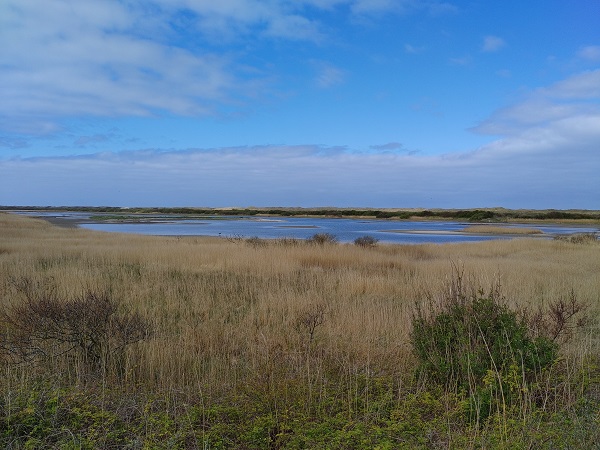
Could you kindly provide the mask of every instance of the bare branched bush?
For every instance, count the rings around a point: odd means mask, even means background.
[[[555,342],[565,343],[571,339],[575,330],[584,327],[587,322],[587,318],[582,314],[587,310],[587,305],[578,299],[573,288],[566,297],[562,297],[549,303],[546,308],[539,307],[533,314],[527,310],[523,310],[522,314],[527,322],[530,330],[537,336],[543,336]]]
[[[243,235],[237,234],[232,234],[234,235],[225,236],[225,238],[228,242],[237,244],[242,243],[246,240]]]
[[[338,241],[336,236],[332,234],[328,233],[317,233],[307,239],[308,243],[319,245],[336,244]]]
[[[294,247],[298,246],[303,243],[303,240],[297,238],[287,237],[282,237],[284,238],[279,238],[275,240],[274,239],[274,244],[279,246],[288,247]]]
[[[24,363],[59,357],[76,358],[90,372],[96,372],[102,368],[106,369],[109,364],[119,362],[126,347],[148,337],[151,331],[149,322],[136,313],[122,311],[118,304],[106,293],[99,294],[89,291],[70,300],[62,300],[53,289],[34,291],[41,286],[28,279],[14,281],[15,288],[24,295],[25,300],[11,305],[1,314],[2,329],[0,348],[6,359],[14,363]]]
[[[268,245],[268,241],[264,239],[262,239],[256,236],[245,239],[247,244],[251,247],[256,248],[267,247]]]
[[[359,237],[354,240],[354,244],[360,247],[371,248],[369,247],[374,247],[378,244],[378,239],[367,235],[368,236],[363,236]]]
[[[307,336],[309,345],[313,342],[315,335],[316,329],[324,323],[326,310],[326,305],[320,303],[310,305],[300,312],[296,318],[295,327],[298,332]]]

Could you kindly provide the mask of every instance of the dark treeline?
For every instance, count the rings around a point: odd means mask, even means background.
[[[20,210],[51,211],[75,211],[95,213],[153,214],[241,216],[267,215],[274,216],[361,217],[370,217],[380,219],[403,219],[426,218],[466,220],[476,222],[499,222],[517,219],[548,220],[600,220],[600,211],[590,210],[520,210],[498,209],[422,209],[356,209],[334,208],[215,208],[173,207],[133,207],[129,208],[101,206],[97,207],[90,207],[82,206],[68,207],[62,206],[58,207],[50,206],[44,207],[34,206],[0,206],[0,209],[9,211]]]

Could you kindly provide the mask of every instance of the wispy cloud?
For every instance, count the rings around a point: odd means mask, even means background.
[[[79,136],[74,142],[75,147],[85,147],[91,144],[96,144],[106,142],[110,140],[114,136],[106,134],[95,134],[97,135],[85,136]]]
[[[442,1],[430,0],[426,1],[404,0],[353,0],[345,2],[351,4],[351,10],[356,14],[378,14],[391,12],[403,14],[418,10],[424,10],[433,15],[440,15],[454,13],[459,9],[453,3]]]
[[[413,54],[418,54],[423,52],[424,48],[422,47],[417,47],[407,43],[405,44],[404,45],[404,49],[406,53]]]
[[[78,2],[67,0],[45,0],[43,9],[36,0],[5,0],[0,7],[0,84],[4,89],[0,106],[0,127],[5,131],[27,134],[49,134],[61,131],[66,117],[104,117],[151,116],[167,113],[190,116],[222,115],[242,110],[251,102],[269,95],[272,79],[271,66],[260,67],[255,58],[250,63],[224,43],[250,43],[265,39],[319,42],[326,38],[328,31],[309,8],[326,9],[339,8],[351,15],[388,13],[393,14],[422,10],[426,4],[409,0],[288,0],[277,1],[245,0],[196,1],[184,0],[93,0]],[[325,87],[341,82],[344,76],[340,69],[331,66],[323,68],[318,85]],[[427,7],[443,8],[446,2],[426,1]]]
[[[600,186],[597,175],[600,171],[600,69],[580,73],[546,87],[540,87],[518,103],[498,111],[475,129],[480,132],[499,134],[504,136],[475,150],[431,156],[406,151],[400,142],[391,142],[375,145],[362,152],[342,147],[302,146],[265,146],[175,150],[150,149],[126,152],[107,152],[78,156],[6,159],[0,161],[0,204],[43,205],[108,205],[118,202],[123,205],[204,205],[209,206],[246,205],[316,206],[321,205],[391,207],[464,207],[500,205],[513,208],[577,208],[600,209]],[[103,139],[101,135],[90,135],[91,141]]]
[[[483,42],[481,48],[483,52],[495,52],[503,48],[506,45],[505,40],[497,36],[489,35],[484,37]]]
[[[468,55],[460,57],[453,57],[449,59],[450,64],[457,66],[469,66],[472,62],[472,57]]]
[[[577,119],[565,119],[551,128],[533,127],[470,152],[432,156],[426,156],[394,151],[402,147],[396,142],[375,146],[383,152],[361,152],[316,146],[267,146],[175,151],[145,150],[136,152],[102,153],[77,157],[24,159],[0,161],[0,204],[34,204],[97,205],[114,204],[117,198],[121,205],[204,205],[208,206],[249,205],[314,206],[332,204],[343,206],[463,207],[500,205],[516,208],[600,208],[600,187],[597,182],[600,165],[597,149],[600,142],[600,117],[589,116],[584,123]]]
[[[403,144],[398,142],[389,142],[389,143],[378,145],[373,145],[369,147],[372,149],[377,150],[381,150],[386,151],[395,150],[395,151],[403,149]]]
[[[581,48],[577,53],[578,57],[592,62],[596,62],[600,61],[600,45],[592,45],[586,46]]]
[[[29,145],[28,144],[26,140],[19,138],[12,138],[4,137],[0,136],[0,148],[16,149],[25,148]]]
[[[60,127],[56,123],[61,117],[78,116],[142,116],[167,111],[183,115],[197,115],[215,113],[223,103],[229,102],[235,94],[242,96],[255,87],[253,80],[240,78],[234,62],[222,55],[186,50],[169,41],[168,34],[135,2],[128,6],[116,1],[94,2],[72,2],[64,0],[48,0],[42,9],[37,2],[30,0],[11,1],[0,18],[3,40],[0,56],[0,85],[8,87],[0,107],[0,122],[14,130],[37,128],[40,133],[54,131]],[[146,39],[146,33],[157,33],[155,40]]]
[[[600,69],[577,74],[547,87],[539,88],[531,92],[521,101],[513,105],[498,110],[488,119],[472,129],[479,133],[500,135],[517,133],[533,126],[550,126],[555,122],[567,119],[575,119],[587,117],[594,117],[600,114]]]
[[[327,88],[343,83],[345,76],[345,72],[341,69],[329,63],[323,62],[314,62],[317,68],[316,83],[318,87],[323,88]]]

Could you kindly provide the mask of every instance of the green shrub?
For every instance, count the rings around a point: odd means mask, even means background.
[[[493,219],[496,215],[491,211],[474,210],[470,215],[468,219],[472,222],[478,222]]]
[[[431,310],[425,311],[422,306],[417,306],[412,323],[411,342],[413,351],[418,361],[418,374],[434,385],[443,386],[448,392],[461,392],[467,395],[467,414],[478,422],[486,418],[495,410],[501,410],[517,403],[542,372],[557,360],[558,344],[543,329],[534,333],[528,320],[532,316],[515,312],[508,308],[499,292],[499,286],[493,287],[487,295],[482,291],[468,290],[464,287],[462,274],[457,273],[437,305],[430,299]],[[537,317],[536,324],[545,323]]]
[[[490,370],[499,374],[507,373],[512,365],[516,365],[521,373],[530,378],[536,373],[552,364],[557,355],[557,345],[549,339],[541,336],[535,338],[531,337],[526,323],[505,305],[501,304],[492,293],[488,296],[464,297],[460,296],[445,304],[442,310],[433,315],[426,315],[422,310],[418,310],[414,318],[411,339],[413,349],[420,363],[420,368],[430,380],[443,385],[469,391],[484,385],[484,379]]]

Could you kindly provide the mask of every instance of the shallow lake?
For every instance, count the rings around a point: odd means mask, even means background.
[[[76,212],[36,212],[20,212],[31,216],[56,217],[66,220],[71,220],[83,228],[99,231],[169,236],[191,236],[256,237],[268,239],[281,238],[307,239],[317,233],[329,233],[335,235],[340,242],[352,242],[358,237],[368,235],[386,243],[436,243],[471,242],[498,239],[513,239],[515,235],[491,235],[462,234],[459,232],[474,224],[466,222],[440,221],[411,221],[359,219],[276,217],[246,217],[214,216],[204,219],[171,219],[166,216],[152,216],[148,222],[136,223],[109,223],[101,221],[96,222],[90,221],[91,214]],[[565,234],[579,232],[597,232],[599,228],[555,225],[551,224],[527,224],[522,226],[540,230],[550,238],[555,234]],[[498,224],[503,227],[520,225],[513,224]]]

